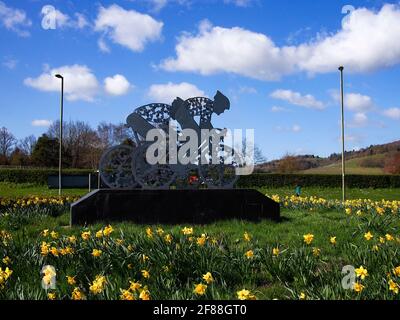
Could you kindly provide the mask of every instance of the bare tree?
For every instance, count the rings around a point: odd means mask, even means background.
[[[126,126],[122,123],[116,125],[109,123],[103,122],[98,125],[97,129],[97,133],[104,149],[108,148],[108,147],[116,145],[121,144],[127,140],[135,140],[131,129]]]
[[[21,151],[25,154],[29,156],[31,156],[37,141],[36,137],[34,135],[30,135],[21,140],[20,141],[18,146]]]
[[[80,121],[71,121],[63,124],[63,148],[66,155],[70,158],[69,165],[74,168],[93,167],[94,162],[99,158],[97,150],[102,148],[98,135],[87,123]],[[47,133],[49,137],[58,139],[59,135],[59,121],[55,121],[49,128]]]
[[[3,127],[0,130],[0,155],[5,158],[9,156],[12,150],[16,143],[16,140],[14,136],[7,128]]]

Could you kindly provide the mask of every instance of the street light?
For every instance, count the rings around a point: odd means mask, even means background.
[[[343,72],[344,68],[345,67],[341,66],[337,69],[340,71],[340,80],[341,100],[341,129],[342,149],[342,198],[343,206],[344,206],[346,198],[345,185],[345,138],[344,133],[345,135],[344,128],[344,95],[343,76]]]
[[[60,111],[60,119],[59,140],[59,195],[61,195],[62,185],[62,150],[63,126],[63,105],[64,85],[64,78],[61,74],[56,74],[55,77],[61,79],[61,90]]]

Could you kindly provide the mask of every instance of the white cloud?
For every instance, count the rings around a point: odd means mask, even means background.
[[[18,9],[12,8],[7,6],[4,2],[0,1],[0,23],[4,25],[6,29],[16,32],[19,36],[26,37],[30,35],[30,33],[24,29],[27,27],[30,27],[32,24],[31,20],[27,16],[25,11]]]
[[[352,120],[349,124],[349,127],[363,127],[367,125],[368,123],[368,118],[366,114],[361,112],[357,112],[359,113],[355,113]]]
[[[365,139],[362,136],[350,134],[345,134],[345,140],[346,142],[359,143],[363,141]],[[338,140],[339,141],[341,142],[341,137],[339,137]]]
[[[143,50],[147,42],[154,41],[160,39],[163,23],[156,20],[146,14],[142,14],[134,10],[126,10],[115,4],[107,8],[101,7],[100,8],[95,24],[95,31],[102,32],[110,38],[113,42],[128,48],[133,51],[138,52]]]
[[[31,126],[40,127],[49,127],[52,123],[52,121],[51,120],[47,120],[41,119],[43,120],[33,120],[31,124],[33,125]]]
[[[110,49],[106,43],[105,43],[104,39],[100,38],[98,41],[98,46],[100,50],[101,51],[105,53],[110,53]]]
[[[311,74],[333,72],[337,72],[338,65],[345,65],[345,70],[353,73],[370,71],[395,65],[400,63],[400,34],[400,5],[386,4],[378,11],[361,8],[353,11],[341,29],[335,32],[319,35],[313,40],[294,46],[277,46],[268,35],[258,33],[238,27],[228,28],[217,26],[205,28],[200,28],[197,34],[184,33],[179,39],[175,49],[177,56],[168,58],[161,63],[162,68],[169,71],[180,71],[195,72],[204,75],[209,75],[222,72],[231,73],[262,80],[276,80],[285,75],[301,72],[306,72]]]
[[[89,25],[89,23],[84,15],[80,13],[75,13],[75,15],[76,19],[75,24],[78,29],[82,29]]]
[[[246,7],[250,6],[253,1],[254,0],[224,0],[224,2],[228,4],[232,3],[237,6],[240,7]]]
[[[355,112],[364,113],[373,109],[374,108],[374,104],[373,100],[370,96],[364,95],[357,93],[348,93],[344,95],[344,104],[345,108],[351,111]],[[340,102],[340,95],[338,91],[332,91],[331,94],[332,97],[335,101]]]
[[[255,88],[246,86],[241,86],[239,89],[239,93],[242,94],[256,94],[257,92],[257,90]]]
[[[300,93],[289,90],[284,90],[280,89],[271,93],[270,97],[281,100],[286,101],[294,105],[306,107],[307,108],[318,109],[320,110],[325,108],[324,103],[323,103],[319,101],[313,96],[309,94],[305,95],[300,94]]]
[[[168,1],[169,0],[150,0],[151,4],[152,2],[153,7],[153,11],[158,12],[161,10],[167,5]]]
[[[104,79],[104,88],[105,92],[111,95],[118,96],[123,95],[127,93],[131,87],[131,85],[127,79],[122,75],[118,74],[117,74],[112,77],[108,77]]]
[[[16,65],[17,67],[18,62],[19,61],[11,58],[7,59],[1,64],[5,67],[11,70],[15,69]]]
[[[213,27],[207,23],[201,23],[199,27],[199,34],[194,36],[188,34],[184,34],[180,37],[175,49],[177,54],[177,58],[168,58],[161,63],[161,68],[170,71],[187,71],[199,73],[203,75],[209,75],[223,72],[234,73],[257,79],[266,80],[278,80],[282,74],[291,73],[292,65],[282,63],[280,51],[269,38],[262,34],[253,32],[237,27],[229,29],[220,27]]]
[[[156,102],[165,103],[171,104],[175,98],[179,97],[185,100],[192,97],[205,96],[205,93],[194,85],[186,82],[184,82],[177,84],[170,82],[166,84],[155,84],[150,87],[148,91],[148,96]]]
[[[292,131],[296,133],[301,131],[301,127],[298,125],[296,124],[292,126]]]
[[[275,113],[279,112],[283,112],[287,110],[286,109],[282,107],[276,106],[272,106],[271,108],[271,112],[275,112]]]
[[[24,84],[26,85],[42,91],[56,92],[60,91],[60,80],[55,77],[55,74],[60,74],[64,76],[64,90],[67,99],[71,101],[82,100],[92,102],[99,89],[99,85],[96,77],[87,66],[74,64],[76,65],[64,66],[44,71],[42,74],[35,78],[28,77],[24,80]]]
[[[383,114],[388,117],[395,120],[400,120],[400,108],[390,108],[383,111]]]

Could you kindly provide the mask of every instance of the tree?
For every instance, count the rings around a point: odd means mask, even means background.
[[[281,173],[285,173],[285,174],[289,173],[293,173],[299,170],[300,170],[299,162],[297,158],[295,156],[288,154],[286,154],[279,162],[277,166],[277,172]]]
[[[85,168],[89,166],[93,163],[93,150],[99,148],[99,140],[96,132],[87,123],[80,121],[71,121],[63,124],[63,148],[69,162],[65,164],[69,167],[78,168]],[[49,137],[58,139],[59,135],[59,120],[50,126],[47,133]]]
[[[20,140],[18,147],[21,151],[25,153],[26,155],[31,156],[34,149],[35,145],[37,141],[36,137],[34,135],[30,135],[30,136],[23,138],[25,139]]]
[[[384,170],[386,173],[395,174],[400,174],[400,152],[396,152],[396,153],[390,155],[386,158],[385,163]]]
[[[34,164],[38,166],[49,167],[57,167],[59,159],[59,144],[58,139],[50,138],[44,133],[37,141],[32,154],[32,160]]]
[[[10,154],[16,142],[16,140],[14,136],[7,128],[3,127],[0,130],[0,154],[3,158],[7,158]]]
[[[23,166],[28,164],[29,162],[29,158],[20,148],[16,147],[10,156],[10,165],[17,166]]]

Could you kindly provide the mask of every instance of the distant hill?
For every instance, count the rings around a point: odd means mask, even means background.
[[[281,172],[286,172],[312,174],[341,174],[341,153],[335,153],[326,158],[312,155],[287,156],[279,160],[270,161],[257,166],[257,171],[272,173]],[[372,145],[366,148],[345,152],[346,166],[346,173],[351,174],[383,174],[386,159],[396,153],[400,152],[400,140],[389,143],[378,145]]]

